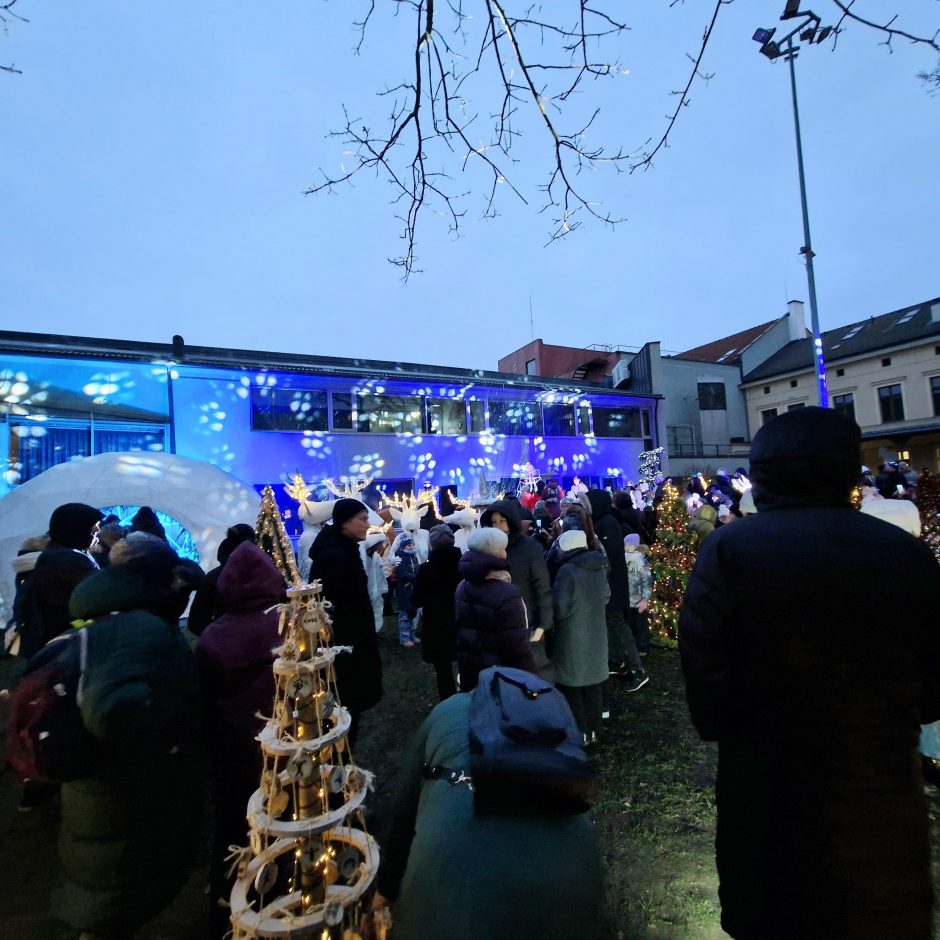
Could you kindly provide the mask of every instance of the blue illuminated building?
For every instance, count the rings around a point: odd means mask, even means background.
[[[577,473],[586,483],[615,486],[637,476],[638,454],[658,446],[658,398],[575,381],[433,366],[193,346],[125,341],[0,331],[0,491],[27,481],[52,465],[99,453],[123,451],[170,451],[215,464],[248,484],[276,483],[299,471],[310,482],[374,477],[382,486],[407,491],[429,485],[454,487],[460,497],[475,497],[507,488],[527,463],[566,486]]]

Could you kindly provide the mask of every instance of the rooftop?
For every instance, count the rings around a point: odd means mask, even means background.
[[[670,358],[690,360],[713,363],[730,364],[737,362],[743,352],[769,329],[780,320],[775,319],[700,346],[684,352],[673,354]]]
[[[940,338],[940,297],[917,304],[826,331],[822,335],[824,355],[827,363],[873,353],[933,337]],[[743,378],[744,384],[797,371],[811,370],[813,366],[812,337],[788,343]]]

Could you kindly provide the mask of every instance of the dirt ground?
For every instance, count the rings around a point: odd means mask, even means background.
[[[622,685],[613,687],[606,742],[595,755],[601,784],[593,814],[605,851],[611,940],[708,940],[726,936],[718,925],[717,881],[713,857],[715,748],[698,740],[687,718],[677,654],[672,650],[655,648],[647,659],[651,682],[637,694],[627,694]],[[73,940],[76,934],[47,915],[48,897],[59,877],[56,843],[58,819],[55,806],[18,814],[19,784],[3,762],[0,789],[0,934],[9,940]],[[394,623],[389,618],[381,635],[386,693],[382,703],[364,717],[356,754],[357,763],[376,772],[376,788],[369,801],[371,826],[381,840],[383,818],[393,787],[402,746],[437,701],[432,668],[421,661],[419,651],[399,649]],[[140,940],[205,940],[207,919],[204,869],[196,870],[175,902],[137,935]],[[0,660],[0,689],[14,682],[19,666],[14,660]],[[940,797],[931,794],[931,815],[940,816]]]

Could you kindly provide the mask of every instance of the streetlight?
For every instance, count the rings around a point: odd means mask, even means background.
[[[833,32],[833,27],[821,27],[820,18],[811,11],[799,11],[800,0],[787,0],[781,20],[788,20],[801,17],[803,21],[779,40],[773,40],[777,28],[757,29],[752,38],[761,44],[760,52],[772,61],[782,56],[789,62],[796,140],[804,235],[804,244],[799,252],[805,257],[813,338],[814,359],[820,406],[829,408],[829,401],[823,349],[818,316],[813,261],[814,255],[811,244],[796,87],[794,60],[797,56],[799,47],[794,44],[793,37],[799,34],[800,40],[809,44],[822,42]]]

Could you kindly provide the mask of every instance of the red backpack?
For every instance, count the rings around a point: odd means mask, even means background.
[[[11,694],[6,746],[6,752],[13,769],[25,779],[45,779],[65,782],[92,775],[98,763],[100,745],[84,726],[79,706],[87,652],[87,629],[81,629],[51,641],[30,662],[28,670]]]

